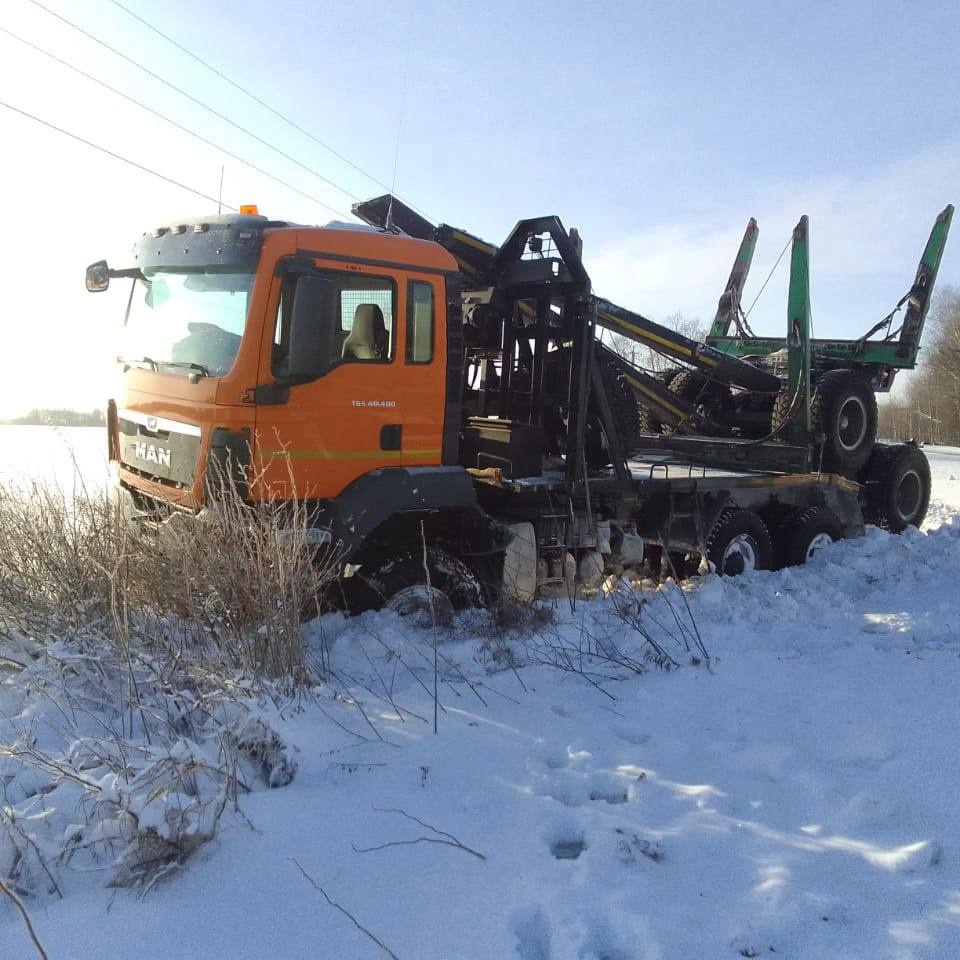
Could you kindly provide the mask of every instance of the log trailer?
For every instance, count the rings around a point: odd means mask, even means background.
[[[746,327],[739,303],[758,232],[750,221],[706,343],[699,343],[593,294],[579,235],[553,216],[521,220],[499,248],[448,224],[435,226],[389,196],[354,206],[365,225],[304,226],[260,216],[254,208],[157,227],[139,239],[129,266],[114,270],[101,260],[87,268],[87,290],[106,290],[112,277],[131,280],[124,332],[122,393],[108,402],[108,443],[116,496],[132,522],[162,527],[172,516],[207,511],[228,484],[252,504],[304,501],[310,509],[312,541],[319,551],[333,551],[340,570],[338,597],[352,610],[387,605],[401,612],[483,604],[506,594],[526,601],[642,562],[663,573],[704,557],[723,575],[800,563],[826,542],[861,535],[866,521],[897,531],[923,521],[930,493],[929,465],[916,445],[876,443],[876,391],[888,390],[897,369],[913,367],[953,208],[938,217],[910,292],[900,333],[855,341],[811,341],[806,217],[793,234],[787,336],[783,341],[755,339]],[[598,336],[604,328],[670,357],[678,365],[667,375],[651,375],[610,349]]]

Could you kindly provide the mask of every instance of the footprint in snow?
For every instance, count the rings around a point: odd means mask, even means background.
[[[614,930],[607,919],[598,916],[589,923],[587,934],[577,954],[578,960],[635,960],[637,955],[633,950],[629,950],[624,947],[622,939]]]
[[[582,830],[571,824],[561,824],[548,836],[549,850],[556,860],[573,860],[578,859],[587,847]]]
[[[647,743],[650,739],[650,734],[641,732],[624,725],[619,724],[613,726],[613,731],[616,736],[622,740],[632,745],[641,745]]]
[[[517,960],[551,960],[552,951],[550,925],[541,907],[538,906],[515,912],[510,922],[510,931],[517,937],[516,956]]]

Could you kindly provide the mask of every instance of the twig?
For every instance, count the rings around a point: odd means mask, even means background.
[[[356,929],[363,933],[393,960],[399,960],[396,954],[379,938],[361,924],[348,910],[332,899],[320,885],[309,875],[295,858],[291,858],[294,863],[306,879],[324,898],[329,905],[337,910],[349,919]]]
[[[39,940],[33,927],[29,914],[18,895],[0,878],[0,891],[8,896],[12,901],[20,913],[29,936],[40,957],[44,960],[49,960],[48,955]]]
[[[422,549],[422,561],[426,582],[427,596],[433,629],[433,734],[438,735],[438,706],[439,702],[438,689],[439,668],[438,657],[438,639],[436,635],[437,621],[433,598],[432,587],[428,559],[428,554],[425,533],[425,522],[421,520],[420,526]]]
[[[451,834],[439,829],[417,817],[397,808],[379,808],[372,805],[372,809],[376,812],[391,813],[396,813],[411,821],[416,823],[440,837],[447,839],[439,839],[424,837],[409,841],[399,841],[389,842],[378,847],[364,848],[354,848],[355,852],[367,852],[395,845],[408,845],[421,842],[441,843],[459,848],[483,861],[487,860],[486,856],[468,847]]]
[[[425,837],[419,837],[412,840],[394,841],[387,842],[376,846],[365,848],[361,848],[351,845],[354,852],[359,853],[373,852],[397,846],[415,845],[423,842],[449,846],[460,849],[480,859],[485,861],[486,857],[482,854],[466,846],[458,841],[457,842],[437,838]]]

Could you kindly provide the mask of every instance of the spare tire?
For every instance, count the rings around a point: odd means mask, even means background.
[[[639,407],[639,426],[641,434],[649,434],[656,435],[663,432],[663,424],[653,411],[638,401]],[[672,368],[658,372],[654,377],[669,388],[674,380],[683,368]]]
[[[823,470],[852,476],[868,461],[876,438],[878,418],[876,398],[872,386],[849,370],[831,370],[823,374],[817,382],[811,403],[811,426],[814,434],[822,435],[821,464]]]
[[[728,576],[736,575],[751,570],[770,569],[772,560],[771,537],[761,517],[752,511],[730,506],[721,513],[707,539],[705,557],[711,563],[718,574]]]
[[[628,456],[639,447],[642,428],[641,411],[633,391],[618,366],[612,361],[600,362],[601,379],[624,456]],[[602,428],[600,414],[593,397],[591,396],[586,430],[585,447],[588,468],[599,471],[612,463],[607,443]]]
[[[881,444],[875,446],[870,458],[860,476],[863,487],[861,500],[865,521],[897,534],[911,525],[919,527],[925,518],[929,504],[931,489],[930,467],[925,454],[913,444]]]
[[[696,370],[682,369],[672,380],[669,386],[670,391],[695,409],[704,420],[698,426],[698,430],[705,433],[712,432],[711,424],[716,418],[715,414],[718,408],[726,402],[730,393],[730,388],[724,383],[719,382]]]

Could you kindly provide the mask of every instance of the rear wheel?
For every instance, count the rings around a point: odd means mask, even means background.
[[[423,548],[419,545],[412,545],[379,562],[364,563],[356,573],[345,581],[349,605],[354,613],[369,609],[389,609],[418,626],[426,627],[435,624],[449,624],[456,610],[484,606],[484,595],[479,579],[465,563],[443,549],[433,546],[427,546],[425,570]]]
[[[720,575],[731,576],[750,571],[770,569],[772,561],[771,539],[765,523],[755,512],[734,507],[723,511],[712,529],[706,545],[706,558]]]
[[[869,383],[847,370],[832,370],[823,374],[817,382],[811,404],[811,424],[814,434],[823,434],[822,465],[824,470],[845,474],[855,473],[864,465],[870,456],[876,437],[878,417],[876,397]]]
[[[774,538],[776,566],[781,567],[800,565],[810,560],[817,550],[842,538],[842,527],[837,517],[830,511],[822,507],[810,507],[793,512],[777,530]]]
[[[897,534],[911,525],[919,527],[925,518],[929,504],[931,485],[929,464],[923,452],[911,444],[877,445],[859,478],[864,485],[863,509],[865,521]]]

